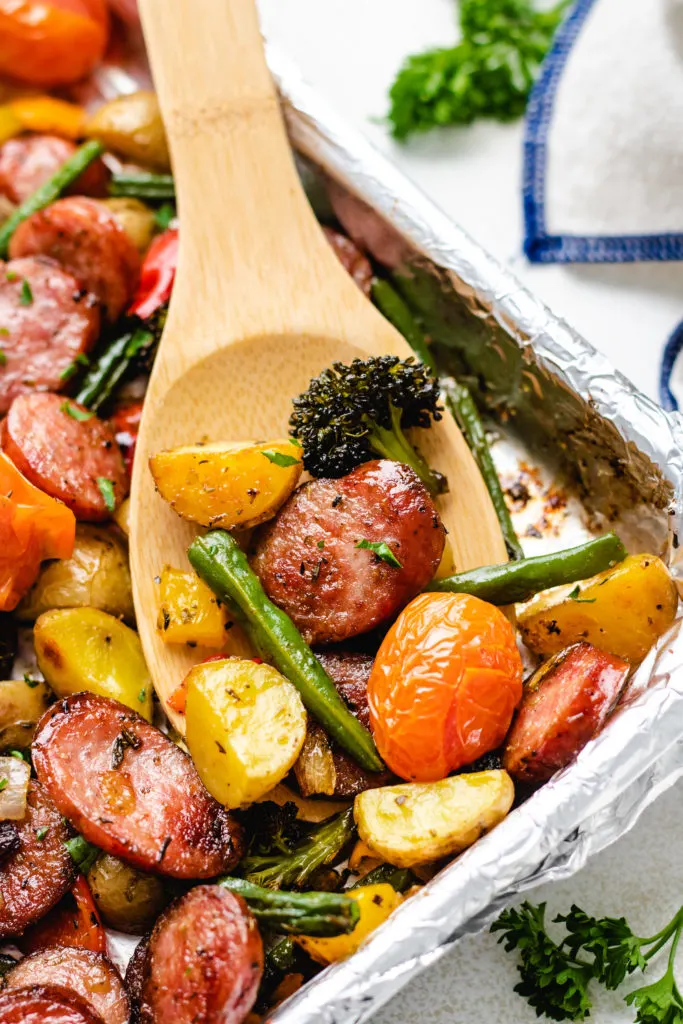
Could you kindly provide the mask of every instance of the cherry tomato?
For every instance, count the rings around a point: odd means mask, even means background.
[[[49,86],[71,83],[88,75],[104,55],[109,35],[109,20],[105,0],[0,0],[0,74],[34,85]]]
[[[87,880],[83,875],[79,875],[72,888],[54,908],[42,919],[26,931],[19,941],[22,952],[28,954],[56,945],[80,948],[102,953],[106,953],[106,935]]]
[[[470,595],[429,593],[418,596],[403,610],[381,645],[367,686],[371,727],[380,755],[395,774],[409,781],[436,781],[499,746],[507,733],[515,708],[522,696],[522,664],[511,625],[501,610]]]

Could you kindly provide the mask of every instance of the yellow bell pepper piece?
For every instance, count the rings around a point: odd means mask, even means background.
[[[162,640],[169,644],[191,644],[218,649],[224,646],[227,638],[228,618],[226,612],[208,586],[196,574],[165,566],[159,580],[159,610],[157,622],[157,629]]]
[[[86,114],[82,107],[47,95],[20,97],[7,104],[11,112],[19,122],[21,130],[58,135],[70,139],[79,139],[83,134]]]
[[[22,123],[12,109],[11,105],[0,105],[0,145],[21,133],[23,129]]]
[[[360,887],[344,893],[359,904],[360,918],[353,931],[349,934],[326,938],[302,936],[297,939],[299,943],[314,960],[325,965],[344,959],[353,954],[370,934],[385,921],[402,901],[402,896],[394,890],[391,885],[385,883]]]

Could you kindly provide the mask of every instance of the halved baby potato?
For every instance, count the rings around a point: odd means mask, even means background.
[[[92,607],[134,622],[134,611],[130,571],[125,543],[109,528],[91,524],[78,524],[73,552],[70,558],[51,561],[44,565],[36,582],[20,603],[16,613],[21,619],[32,621],[44,612],[55,608]]]
[[[397,867],[409,867],[458,853],[467,848],[506,816],[514,801],[514,785],[508,773],[501,769],[446,778],[437,782],[404,784],[368,790],[355,797],[354,814],[360,837],[370,850]]]
[[[43,681],[34,680],[27,676],[25,679],[0,681],[0,752],[12,749],[24,749],[30,747],[36,724],[46,709],[52,696],[48,687]]]
[[[157,621],[157,633],[166,644],[188,644],[220,649],[225,645],[229,625],[226,611],[209,587],[194,573],[165,566],[159,578],[159,611]]]
[[[79,692],[87,691],[116,700],[132,708],[148,720],[152,720],[152,686],[138,634],[118,619],[98,609],[87,608],[56,609],[43,613],[37,620],[34,627],[34,639],[37,663],[48,684],[60,698]]]
[[[223,528],[227,530],[250,528],[274,516],[295,488],[303,468],[301,448],[290,438],[255,444],[238,444],[216,443],[183,447],[158,453],[150,458],[150,468],[159,493],[181,517],[205,526]]]
[[[578,585],[571,584],[540,593],[518,611],[518,624],[525,644],[535,653],[543,655],[554,654],[579,641],[586,641],[599,649],[638,665],[658,639],[673,624],[678,604],[677,588],[664,563],[654,555],[638,554]]]
[[[208,791],[227,808],[240,808],[259,799],[286,776],[296,761],[306,736],[307,716],[299,693],[289,681],[271,666],[237,658],[228,658],[203,663],[194,667],[187,676],[186,717],[186,741],[196,767]]]

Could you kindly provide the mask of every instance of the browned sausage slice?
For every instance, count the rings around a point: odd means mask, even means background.
[[[316,479],[301,486],[259,536],[253,565],[270,599],[290,616],[308,643],[337,643],[368,631],[391,618],[431,581],[443,553],[445,533],[432,499],[414,472],[404,464],[387,460],[367,462],[342,479]],[[359,541],[388,544],[402,568],[389,565],[371,550],[358,549]]]
[[[31,924],[38,920],[60,900],[72,885],[75,875],[74,864],[63,843],[69,838],[68,829],[45,789],[33,780],[29,785],[27,800],[27,813],[23,820],[15,823],[19,842],[19,848],[5,860],[0,871],[0,937],[19,935]]]
[[[190,758],[171,740],[136,713],[118,702],[88,693],[78,693],[50,707],[39,723],[32,747],[33,763],[39,778],[51,794],[60,812],[93,844],[143,870],[185,879],[210,878],[233,867],[241,856],[242,840],[240,825],[208,794]]]
[[[58,136],[38,134],[17,137],[6,142],[0,149],[0,191],[14,203],[21,203],[56,173],[59,169],[76,152],[76,146],[70,141]],[[98,159],[79,177],[70,190],[75,193],[102,196],[106,194],[107,171],[103,163]]]
[[[54,259],[80,281],[86,290],[93,293],[103,305],[105,316],[114,321],[132,301],[140,271],[139,253],[111,210],[101,203],[86,197],[76,196],[61,199],[28,217],[16,230],[10,242],[10,254],[12,258],[41,255]]]
[[[149,945],[149,937],[140,940],[133,953],[127,965],[124,981],[130,1004],[130,1024],[140,1024],[140,1005],[144,981],[146,976]]]
[[[0,821],[0,864],[10,856],[15,853],[20,849],[19,830],[13,821]]]
[[[0,993],[0,1024],[103,1024],[102,1019],[78,996],[70,990],[61,987],[36,985],[30,987],[14,989]]]
[[[60,391],[64,386],[70,365],[80,356],[88,352],[97,340],[100,324],[100,312],[94,297],[83,291],[75,277],[49,259],[28,258],[0,264],[0,348],[5,356],[0,374],[0,414],[6,413],[16,395],[37,391]]]
[[[127,1024],[129,1017],[129,1003],[121,978],[110,960],[103,954],[84,949],[57,946],[26,956],[6,975],[6,986],[10,989],[39,985],[58,986],[71,990],[83,999],[106,1024]]]
[[[263,970],[263,948],[256,922],[242,898],[218,886],[200,886],[193,889],[169,908],[157,923],[151,935],[142,991],[140,1020],[163,1024],[241,1024],[254,1003]]]
[[[508,735],[503,761],[506,769],[517,779],[532,782],[545,782],[558,770],[568,764],[600,729],[617,701],[625,683],[630,669],[629,664],[618,657],[598,650],[583,641],[568,648],[545,663],[526,685],[523,701]]]
[[[2,425],[0,441],[3,450],[29,480],[48,494],[64,502],[80,520],[100,521],[112,515],[111,498],[117,507],[128,492],[128,477],[122,454],[115,440],[114,430],[110,424],[89,413],[85,408],[54,394],[33,393],[16,397]]]
[[[368,259],[351,239],[329,227],[324,226],[323,231],[329,243],[344,267],[362,291],[369,297],[371,290],[373,273],[371,265]]]

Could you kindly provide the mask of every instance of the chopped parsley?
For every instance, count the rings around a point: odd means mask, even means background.
[[[155,224],[162,232],[168,229],[171,223],[177,217],[175,206],[169,202],[165,202],[155,211]]]
[[[4,366],[7,365],[7,356],[4,350],[0,349],[0,366]]]
[[[74,360],[70,362],[60,374],[60,381],[66,381],[76,374],[79,366],[89,367],[89,358],[82,353],[79,353]]]
[[[274,450],[263,450],[261,454],[265,456],[270,462],[280,467],[290,467],[300,463],[300,459]]]
[[[60,410],[74,419],[80,422],[86,421],[93,417],[94,413],[86,409],[83,409],[71,404],[72,403],[67,400],[60,405]]]
[[[397,558],[387,543],[383,541],[379,542],[373,542],[363,539],[356,542],[355,548],[360,549],[366,549],[371,551],[380,559],[390,566],[397,568],[402,568],[402,563]]]
[[[27,686],[31,688],[35,688],[39,685],[39,681],[32,678],[29,673],[24,673],[23,679]]]
[[[14,271],[7,271],[6,276],[6,280],[11,283],[16,281],[18,278],[18,274]]]
[[[0,327],[0,336],[4,337],[8,337],[10,335],[10,331],[9,328],[5,327]]]
[[[21,306],[28,306],[33,304],[33,295],[31,287],[27,279],[23,278],[19,301]]]
[[[105,504],[106,509],[111,513],[115,512],[116,504],[113,482],[109,479],[104,477],[97,477],[97,484]]]
[[[569,598],[577,603],[595,603],[596,599],[594,598],[581,598],[580,596],[581,592],[578,583],[569,595]]]
[[[8,755],[18,760],[24,761],[26,760],[23,753],[19,750],[15,749],[11,749]]]
[[[45,826],[38,828],[35,832],[36,838],[39,842],[45,839],[49,832],[49,826]]]
[[[0,792],[1,792],[8,786],[9,782],[9,778],[5,776],[5,777],[0,778]]]
[[[317,545],[318,549],[323,550],[325,546],[325,540],[321,540],[317,542]]]
[[[144,703],[146,699],[146,695],[147,691],[145,687],[144,687],[139,691],[137,699],[140,703]]]

